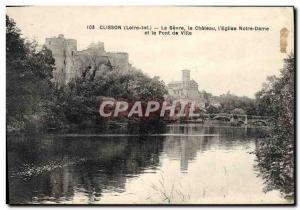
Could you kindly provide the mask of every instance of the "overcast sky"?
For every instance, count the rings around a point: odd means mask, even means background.
[[[215,95],[219,95],[228,91],[236,95],[254,97],[255,92],[260,89],[267,76],[277,74],[282,66],[282,59],[287,55],[280,53],[280,30],[285,27],[290,31],[288,39],[288,52],[293,51],[293,17],[292,8],[282,8],[278,7],[266,8],[251,8],[167,7],[30,7],[13,7],[7,9],[7,14],[16,21],[17,25],[21,30],[25,38],[35,39],[41,44],[45,43],[45,38],[64,34],[66,38],[73,38],[77,40],[79,50],[86,48],[90,43],[100,41],[104,42],[106,51],[119,51],[128,52],[130,61],[134,66],[151,76],[160,76],[166,83],[181,79],[181,69],[191,69],[191,78],[198,82],[200,90],[205,90]],[[85,29],[88,24],[101,25],[151,25],[155,27],[174,25],[193,26],[262,26],[271,28],[268,32],[254,31],[250,32],[240,31],[231,32],[193,31],[193,36],[145,36],[142,31],[103,31],[97,30],[93,31]]]

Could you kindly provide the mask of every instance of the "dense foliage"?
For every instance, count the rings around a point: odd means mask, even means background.
[[[213,96],[210,94],[212,96],[208,97],[218,102],[218,106],[211,105],[210,103],[206,104],[206,109],[209,114],[222,113],[240,114],[243,115],[245,114],[250,115],[258,115],[258,109],[257,105],[256,100],[245,96],[237,96],[228,92],[228,93],[220,95],[221,96]],[[207,92],[205,96],[208,94]],[[209,98],[208,101],[210,100]]]
[[[23,129],[31,125],[29,122],[38,121],[40,118],[49,114],[49,110],[46,104],[52,99],[53,85],[51,81],[52,77],[52,71],[54,67],[54,59],[53,59],[50,51],[43,47],[40,51],[36,51],[36,45],[33,43],[26,43],[21,37],[20,31],[12,20],[6,17],[6,64],[7,98],[6,104],[7,110],[7,125],[8,129],[18,128]]]
[[[256,102],[255,100],[244,96],[244,97],[235,96],[235,95],[229,93],[218,96],[218,100],[220,101],[220,112],[224,113],[243,114],[253,115],[257,115],[256,106]],[[239,111],[236,110],[240,109],[239,110]]]
[[[127,72],[122,73],[113,70],[104,72],[96,78],[90,80],[90,77],[82,76],[75,79],[69,83],[64,89],[65,97],[62,102],[66,105],[62,109],[68,121],[78,123],[88,122],[92,124],[99,123],[105,119],[101,119],[98,112],[102,96],[111,98],[115,100],[123,100],[131,102],[138,100],[145,101],[152,100],[156,100],[158,101],[163,100],[164,95],[167,93],[163,82],[162,82],[157,78],[151,78],[147,76],[140,71],[132,69]]]
[[[258,144],[257,153],[259,167],[267,184],[267,190],[279,189],[282,193],[288,197],[293,197],[294,193],[294,124],[294,104],[295,100],[294,89],[294,56],[290,55],[285,61],[279,77],[269,77],[266,83],[264,84],[263,89],[256,94],[257,100],[260,108],[260,112],[268,113],[273,119],[271,129],[266,137]]]

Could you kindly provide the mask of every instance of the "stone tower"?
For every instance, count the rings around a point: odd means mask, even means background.
[[[187,82],[190,81],[190,70],[184,69],[186,70],[182,70],[182,80],[183,82]]]
[[[61,34],[57,36],[59,37],[46,38],[46,42],[45,44],[48,49],[52,51],[52,55],[55,60],[55,65],[56,69],[53,73],[54,81],[58,83],[60,85],[68,83],[70,79],[74,78],[76,74],[75,63],[75,58],[77,51],[77,41],[74,39],[65,39],[63,35]]]

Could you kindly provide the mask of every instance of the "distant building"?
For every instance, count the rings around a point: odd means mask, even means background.
[[[104,46],[104,42],[99,42],[96,44],[92,44],[86,49],[81,51],[77,51],[77,40],[73,39],[65,39],[64,35],[60,34],[58,37],[46,38],[45,44],[48,49],[52,51],[53,58],[55,59],[55,65],[56,69],[53,73],[53,79],[55,83],[62,84],[66,84],[72,79],[76,77],[81,75],[84,70],[88,69],[93,72],[95,65],[99,71],[104,70],[108,66],[118,71],[125,72],[129,70],[131,66],[129,63],[129,57],[128,53],[122,52],[106,52]]]
[[[181,81],[173,81],[168,84],[168,91],[169,95],[172,99],[183,100],[191,100],[204,103],[204,101],[201,101],[202,97],[202,96],[198,89],[198,83],[195,81],[190,79],[190,70],[182,70],[182,77]]]

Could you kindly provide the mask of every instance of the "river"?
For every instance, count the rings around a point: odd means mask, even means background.
[[[104,134],[55,134],[25,135],[8,135],[7,139],[9,192],[10,204],[26,203],[35,204],[151,204],[265,204],[288,203],[278,191],[264,192],[265,185],[256,166],[254,151],[258,136],[262,131],[257,128],[243,128],[220,126],[205,126],[197,124],[175,124],[167,126],[164,133],[148,135],[133,135],[121,134],[112,135],[109,131]]]

